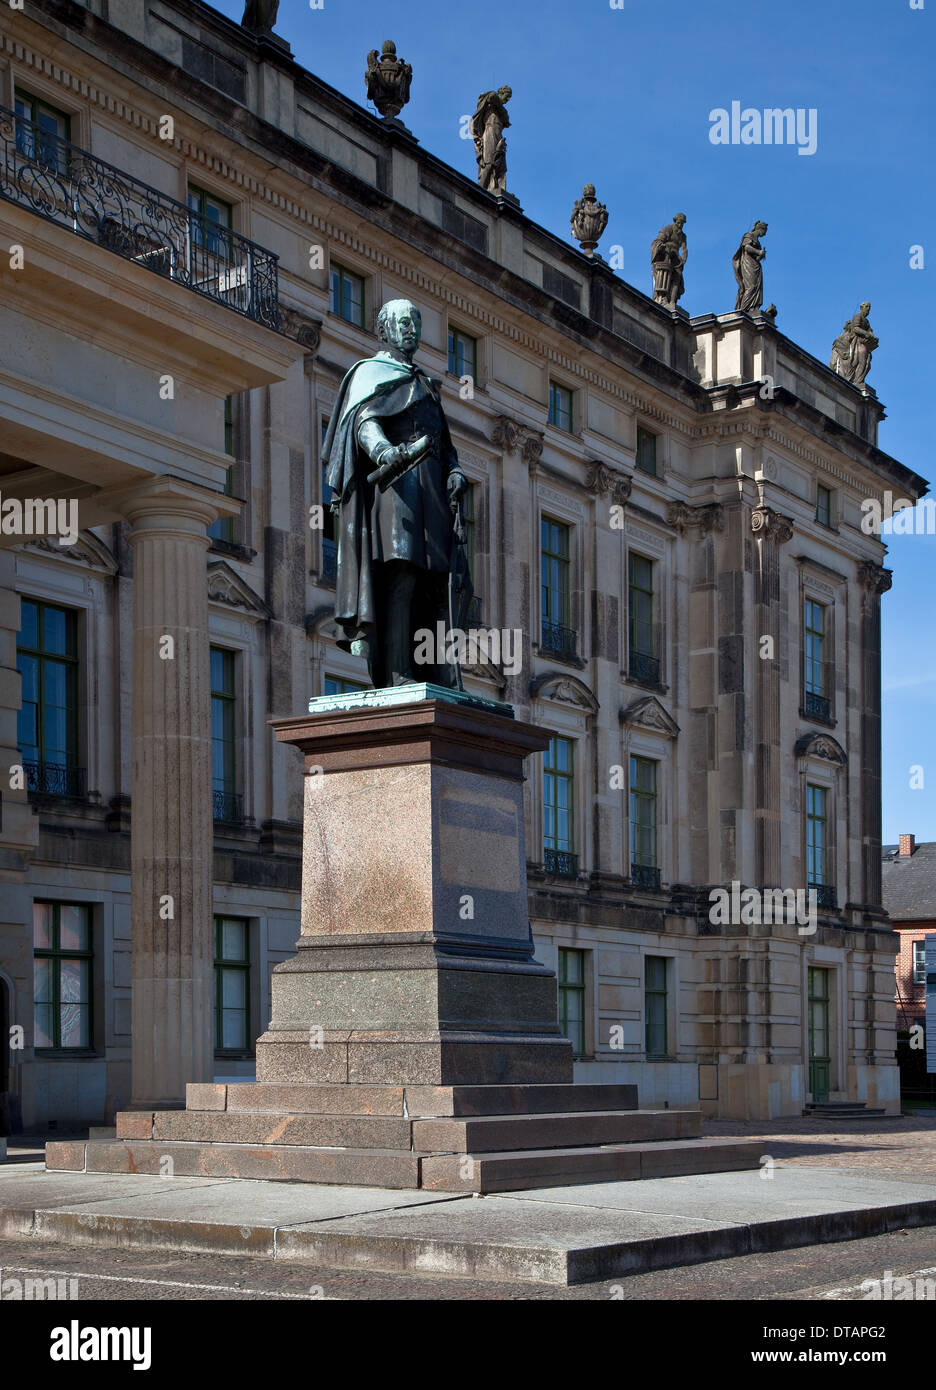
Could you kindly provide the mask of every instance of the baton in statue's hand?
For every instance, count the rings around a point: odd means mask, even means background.
[[[424,434],[411,442],[388,448],[380,455],[379,466],[367,476],[368,483],[376,485],[382,493],[397,479],[415,467],[430,450],[432,441],[429,436]]]

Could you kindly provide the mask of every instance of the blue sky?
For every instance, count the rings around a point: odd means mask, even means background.
[[[460,117],[473,111],[479,91],[511,85],[507,183],[531,218],[565,239],[573,201],[590,180],[611,214],[601,248],[624,247],[623,277],[648,292],[648,243],[677,210],[686,212],[689,251],[683,307],[693,314],[733,308],[735,288],[730,261],[741,235],[757,217],[768,222],[765,297],[779,306],[778,328],[825,362],[840,326],[864,298],[872,302],[871,324],[881,343],[868,378],[887,409],[879,446],[936,483],[932,438],[936,238],[928,238],[934,215],[936,0],[914,10],[908,0],[789,0],[783,5],[700,5],[698,0],[623,0],[616,10],[605,0],[475,0],[469,7],[417,0],[325,0],[322,10],[310,10],[308,0],[281,0],[277,31],[291,44],[296,60],[363,105],[365,53],[389,37],[414,70],[412,97],[402,117],[424,147],[474,178],[472,143],[459,137]],[[919,839],[936,839],[936,645],[933,641],[936,536],[893,537],[887,562],[894,570],[894,586],[884,600],[884,839],[912,830]],[[815,108],[818,114],[818,151],[804,157],[788,146],[712,146],[708,112],[735,101],[749,107]],[[217,0],[217,8],[237,21],[243,12],[243,0]],[[925,268],[910,269],[910,246],[924,247]],[[910,790],[910,767],[922,766],[924,787]]]

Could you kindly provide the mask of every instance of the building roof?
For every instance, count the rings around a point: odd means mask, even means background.
[[[897,845],[882,845],[882,884],[883,906],[895,922],[911,920],[936,921],[936,842],[917,843],[912,855],[900,857]]]

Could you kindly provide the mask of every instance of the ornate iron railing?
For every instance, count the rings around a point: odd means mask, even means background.
[[[628,670],[629,679],[645,685],[657,686],[660,684],[660,663],[659,659],[638,651],[631,651],[629,655]]]
[[[631,864],[631,882],[634,887],[651,891],[659,891],[661,884],[661,875],[659,867],[649,865]]]
[[[40,760],[23,762],[27,791],[47,795],[77,798],[82,798],[85,794],[85,769],[69,765]]]
[[[171,279],[272,329],[279,329],[277,256],[69,142],[0,105],[0,196],[165,278]]]
[[[241,795],[216,789],[213,793],[213,820],[239,824],[243,819],[243,804]]]
[[[576,657],[576,631],[556,622],[544,619],[542,623],[541,646],[543,650],[568,659]]]
[[[831,716],[831,703],[830,698],[806,689],[804,693],[804,708],[806,716],[810,718],[817,718],[824,721],[829,721]]]
[[[826,910],[837,910],[837,889],[835,885],[810,883],[807,887],[817,893],[817,907]]]
[[[576,853],[550,848],[544,848],[544,868],[546,873],[561,877],[575,878],[578,874],[578,857]]]

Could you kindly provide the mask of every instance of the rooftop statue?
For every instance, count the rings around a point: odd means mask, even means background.
[[[570,221],[573,236],[580,242],[581,250],[587,255],[592,255],[608,223],[608,214],[606,206],[597,200],[595,186],[590,183],[585,185],[582,197],[575,201]]]
[[[279,0],[246,0],[245,8],[241,23],[242,27],[253,32],[265,32],[272,31],[275,25],[279,6]]]
[[[760,310],[763,302],[763,263],[766,253],[759,240],[768,230],[766,222],[757,221],[752,230],[744,235],[732,261],[733,268],[738,287],[735,310],[753,314]]]
[[[471,120],[471,128],[478,165],[478,181],[482,188],[496,194],[506,192],[506,141],[502,132],[511,124],[505,107],[512,95],[511,87],[503,86],[495,92],[485,92],[479,96],[476,111]]]
[[[878,347],[879,341],[873,333],[869,324],[870,302],[863,302],[854,316],[844,324],[842,333],[834,341],[830,365],[839,375],[857,386],[864,386],[866,377],[870,368],[873,351]]]
[[[683,271],[687,258],[687,241],[684,231],[686,220],[685,214],[679,213],[674,216],[672,223],[662,228],[651,245],[651,261],[654,284],[654,301],[674,310],[685,289]]]

